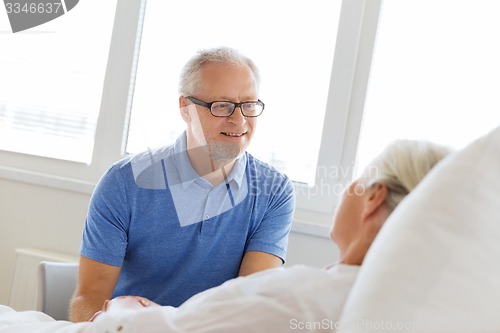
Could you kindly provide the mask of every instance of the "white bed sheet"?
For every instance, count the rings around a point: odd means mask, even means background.
[[[0,333],[115,333],[213,332],[222,333],[264,332],[317,331],[326,332],[335,330],[341,310],[358,272],[358,266],[338,265],[328,269],[323,269],[301,266],[274,269],[231,280],[220,286],[194,296],[178,308],[168,307],[151,307],[138,310],[111,310],[98,316],[94,322],[74,324],[62,321],[55,321],[43,313],[31,311],[25,312],[16,312],[5,306],[0,307]]]

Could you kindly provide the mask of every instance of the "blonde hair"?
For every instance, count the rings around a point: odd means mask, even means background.
[[[410,192],[414,189],[433,167],[453,150],[451,148],[428,141],[420,140],[397,140],[389,144],[375,160],[370,165],[367,169],[368,186],[378,183],[386,185],[389,190],[389,193],[386,199],[386,205],[392,211],[406,196]]]
[[[178,91],[180,95],[185,96],[195,95],[200,81],[200,71],[203,65],[208,62],[212,62],[231,65],[247,65],[253,73],[257,83],[257,87],[259,87],[260,81],[260,76],[258,68],[252,60],[235,49],[227,47],[218,47],[216,48],[201,50],[186,63],[181,72],[180,77]]]

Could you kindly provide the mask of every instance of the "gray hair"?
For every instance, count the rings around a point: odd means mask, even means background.
[[[397,140],[389,144],[375,160],[371,163],[366,172],[369,179],[368,186],[378,183],[386,185],[389,190],[389,193],[386,199],[386,205],[392,211],[406,196],[410,192],[414,189],[433,167],[453,150],[451,148],[424,140]]]
[[[200,78],[199,73],[204,63],[211,62],[233,65],[247,65],[253,73],[257,83],[258,88],[260,84],[260,76],[258,68],[252,60],[235,49],[227,47],[218,47],[216,48],[201,50],[186,63],[181,72],[180,77],[178,91],[180,95],[185,96],[195,95],[199,84]]]

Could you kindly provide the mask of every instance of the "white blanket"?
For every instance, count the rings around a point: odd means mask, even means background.
[[[317,331],[326,332],[335,330],[341,310],[357,274],[358,266],[337,265],[329,269],[320,269],[301,266],[274,269],[231,280],[218,287],[203,292],[193,297],[178,308],[166,306],[129,310],[110,310],[98,316],[94,322],[73,324],[63,321],[56,321],[40,312],[16,312],[5,306],[0,306],[0,333],[114,333],[215,332],[219,333],[230,332],[264,332]]]
[[[67,321],[56,321],[44,313],[35,311],[29,311],[17,312],[9,307],[0,304],[0,333],[53,333],[65,327],[71,326],[76,329],[72,332],[78,332],[77,326],[87,325],[89,323],[73,324]]]

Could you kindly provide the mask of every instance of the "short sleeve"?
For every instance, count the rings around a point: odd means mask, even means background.
[[[295,204],[295,196],[293,184],[287,177],[281,176],[279,182],[275,182],[270,186],[268,185],[265,187],[269,193],[262,193],[268,196],[268,202],[262,215],[262,220],[256,230],[251,236],[245,251],[257,251],[269,253],[281,258],[284,264],[286,257],[286,251],[288,243],[288,236],[292,226]]]
[[[129,223],[129,206],[127,202],[125,183],[118,167],[113,166],[106,172],[100,180],[91,198],[82,238],[81,255],[90,259],[114,266],[121,266],[124,258],[127,245],[127,231]]]

